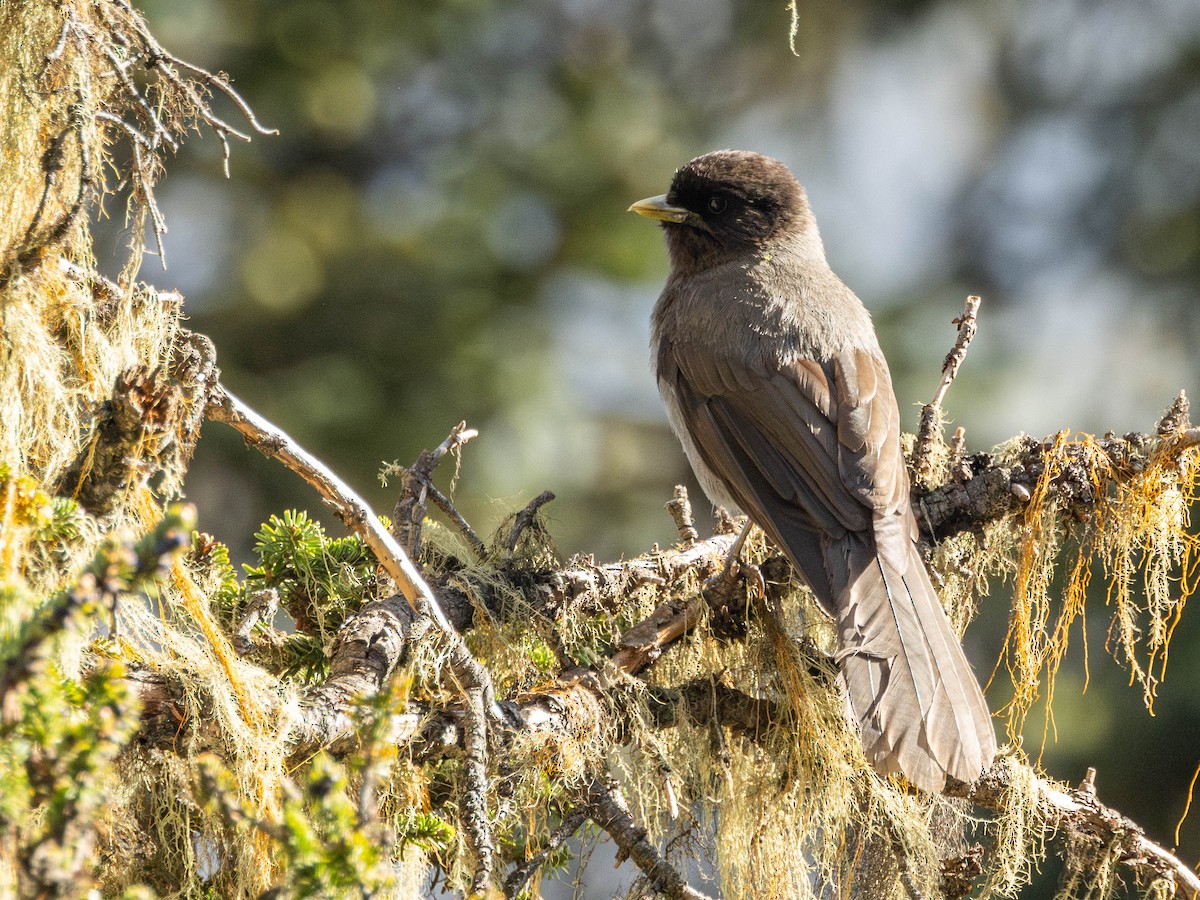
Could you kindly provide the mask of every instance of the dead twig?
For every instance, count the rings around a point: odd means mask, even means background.
[[[537,512],[545,504],[555,499],[555,494],[548,490],[535,497],[516,517],[507,542],[507,551],[510,556],[515,553],[518,543],[523,532],[532,526]]]
[[[486,554],[486,545],[448,498],[436,487],[436,486],[428,485],[428,499],[434,502],[459,530],[467,540],[478,558],[482,559]]]
[[[943,362],[942,377],[931,403],[922,408],[913,457],[913,467],[918,480],[924,480],[931,472],[931,456],[935,435],[940,425],[940,410],[941,404],[966,354],[968,347],[976,332],[977,315],[982,298],[974,295],[967,297],[962,315],[951,321],[958,326],[956,341]]]
[[[646,618],[626,631],[618,641],[618,648],[607,662],[612,671],[626,675],[635,675],[654,663],[670,645],[693,629],[700,621],[705,601],[700,597],[672,599],[660,605]]]
[[[686,487],[677,484],[674,488],[674,498],[666,503],[665,507],[675,523],[680,539],[684,546],[689,546],[698,539],[698,533],[695,526],[692,510]]]
[[[583,802],[592,821],[610,835],[618,847],[617,865],[629,857],[641,869],[652,889],[658,890],[673,900],[708,900],[706,895],[690,887],[678,870],[665,859],[655,846],[646,839],[646,829],[638,825],[632,816],[615,782],[605,778],[595,778],[584,789]]]
[[[481,557],[484,551],[483,542],[445,496],[432,483],[434,471],[444,456],[451,452],[457,453],[461,447],[478,435],[478,431],[467,428],[464,420],[454,427],[443,442],[432,451],[423,450],[412,466],[406,469],[398,466],[390,467],[387,471],[402,475],[401,493],[393,512],[392,534],[408,551],[414,559],[420,554],[421,531],[428,500],[432,499],[461,530]]]
[[[229,162],[230,157],[229,138],[233,137],[244,142],[251,141],[251,135],[235,127],[214,112],[206,97],[196,85],[201,85],[204,90],[216,90],[232,102],[254,131],[261,135],[277,135],[279,130],[266,128],[258,120],[249,105],[231,85],[223,73],[214,73],[178,58],[166,51],[149,30],[143,19],[126,0],[115,0],[116,5],[125,12],[136,33],[140,47],[135,57],[144,60],[146,69],[155,71],[186,98],[195,117],[208,126],[222,144],[223,168],[226,178],[230,177]],[[118,77],[124,81],[127,92],[131,89],[128,77],[118,62]],[[149,110],[150,119],[157,121],[157,117]],[[132,92],[136,99],[140,97],[133,86]],[[181,71],[191,76],[180,75]]]

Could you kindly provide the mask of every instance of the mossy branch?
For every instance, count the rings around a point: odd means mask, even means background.
[[[647,838],[646,830],[640,827],[631,814],[617,784],[605,778],[598,778],[589,782],[583,794],[583,801],[590,818],[611,836],[618,848],[618,863],[626,857],[631,858],[644,874],[652,891],[660,892],[671,900],[709,900],[706,895],[690,887],[676,868],[667,861]]]
[[[489,715],[503,721],[504,715],[497,707],[488,672],[474,659],[444,612],[437,598],[405,550],[383,526],[365,501],[318,459],[303,448],[284,432],[263,418],[222,387],[217,385],[210,396],[208,411],[210,419],[228,424],[244,436],[249,444],[270,458],[277,459],[314,487],[350,530],[360,535],[371,549],[417,615],[426,617],[436,624],[449,648],[450,662],[464,689],[479,688],[484,691]]]
[[[1078,789],[1070,790],[1049,779],[1032,773],[1028,767],[1012,758],[1000,758],[973,786],[954,782],[946,787],[946,795],[965,799],[983,808],[999,811],[1006,810],[1015,785],[1032,784],[1036,811],[1048,828],[1063,837],[1074,836],[1090,845],[1105,847],[1115,854],[1118,865],[1128,869],[1142,885],[1164,880],[1172,890],[1171,896],[1184,900],[1198,900],[1200,896],[1200,878],[1176,856],[1147,837],[1139,825],[1096,799],[1093,770]]]

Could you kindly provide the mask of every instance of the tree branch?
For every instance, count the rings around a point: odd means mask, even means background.
[[[553,619],[566,608],[619,608],[634,587],[652,587],[663,599],[651,614],[620,637],[609,658],[593,669],[567,669],[551,688],[525,696],[509,718],[534,741],[601,728],[621,732],[621,723],[605,720],[622,712],[603,699],[622,679],[643,672],[702,619],[703,603],[694,588],[721,565],[734,536],[726,534],[607,566],[584,559],[558,571],[521,574],[513,584],[539,612]],[[332,678],[309,691],[298,750],[334,745],[353,734],[353,724],[345,713],[351,698],[374,692],[398,662],[412,617],[397,599],[368,604],[347,623],[334,648]],[[1140,875],[1168,879],[1187,900],[1200,900],[1200,882],[1177,858],[1147,838],[1136,824],[1087,797],[1073,794],[1040,777],[1035,780],[1040,812],[1050,827],[1069,833],[1121,844],[1120,864]],[[1020,500],[1011,485],[1037,479],[1043,466],[1044,442],[1029,440],[1017,450],[1016,461],[1002,466],[982,453],[971,459],[971,478],[923,494],[929,525],[941,535],[986,523],[1007,514]],[[478,721],[470,709],[436,714],[420,730],[418,758],[431,759],[454,747],[464,758],[464,773],[483,772],[483,778],[465,778],[464,827],[476,860],[475,885],[488,884],[494,864],[486,813],[486,732],[473,731]],[[669,728],[681,713],[698,721],[714,721],[754,741],[780,719],[774,703],[707,680],[671,689],[655,688],[661,699],[655,725]],[[252,442],[308,479],[368,542],[403,588],[411,563],[393,540],[390,545],[362,523],[377,523],[353,493],[330,476],[279,433],[244,425],[245,413],[230,413],[227,399],[214,417],[234,417],[253,435]],[[596,782],[587,789],[587,811],[665,892],[678,897],[700,897],[648,842],[608,787]],[[1140,472],[1154,454],[1186,452],[1200,444],[1200,429],[1186,427],[1163,436],[1130,435],[1096,442],[1112,457],[1118,476]],[[469,572],[453,572],[458,592],[442,586],[448,612],[440,621],[461,642],[453,626],[468,627],[476,605],[504,615],[495,586],[469,583]],[[1029,781],[1012,760],[1001,760],[975,786],[949,785],[947,795],[964,797],[985,808],[1003,810],[1013,787]],[[1075,482],[1069,472],[1056,486],[1065,501],[1086,504],[1100,501],[1082,475]],[[422,579],[408,583],[418,612],[422,603],[438,609],[432,590]]]
[[[451,626],[434,594],[396,539],[387,531],[363,499],[314,456],[218,385],[213,391],[209,403],[210,417],[231,425],[268,457],[278,459],[315,487],[350,529],[361,536],[399,587],[414,612],[436,623],[448,648],[448,666],[464,698],[468,755],[465,769],[467,792],[462,804],[463,819],[476,860],[473,889],[481,893],[490,884],[493,852],[486,808],[487,735],[488,722],[506,729],[515,724],[496,701],[489,671],[473,657],[459,633]],[[374,695],[398,662],[408,634],[402,622],[397,628],[385,619],[364,645],[357,635],[363,627],[374,622],[359,612],[338,635],[338,643],[345,652],[334,652],[333,664],[345,663],[346,671],[335,671],[333,677],[306,697],[306,711],[321,714],[314,724],[319,727],[329,722],[336,732],[353,726],[342,722],[348,698]],[[372,614],[396,616],[382,604],[374,604]],[[384,653],[378,647],[384,637],[391,638]]]
[[[1148,877],[1161,879],[1174,886],[1174,896],[1186,900],[1200,900],[1200,878],[1174,855],[1148,838],[1141,827],[1118,812],[1098,802],[1093,793],[1085,789],[1070,791],[1043,777],[1035,775],[1036,797],[1040,814],[1051,829],[1076,835],[1089,842],[1118,847],[1117,861],[1141,879]],[[1027,768],[1009,758],[1001,758],[973,785],[949,783],[944,793],[948,796],[964,798],[983,808],[1004,812],[1011,788],[1020,780],[1019,770]]]
[[[420,552],[421,529],[428,499],[433,499],[450,517],[461,530],[478,554],[483,552],[483,543],[445,496],[436,489],[432,482],[433,472],[447,452],[456,452],[479,433],[474,429],[468,429],[465,420],[453,428],[445,440],[433,451],[424,450],[410,468],[390,467],[385,472],[397,471],[402,477],[400,496],[393,511],[392,534],[407,550],[412,557],[417,558]]]
[[[516,900],[534,874],[544,865],[549,856],[578,831],[588,818],[586,811],[578,808],[566,814],[561,824],[550,836],[542,848],[535,854],[512,870],[504,882],[504,895],[507,900]]]
[[[584,790],[583,801],[593,822],[612,837],[618,848],[618,864],[625,857],[632,859],[645,875],[651,886],[673,900],[709,900],[706,895],[690,887],[684,878],[659,852],[646,838],[646,830],[638,825],[630,813],[615,782],[598,778],[589,783]]]

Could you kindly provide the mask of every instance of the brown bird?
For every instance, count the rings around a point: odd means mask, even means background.
[[[868,312],[854,293],[830,269],[804,190],[782,163],[755,153],[727,149],[696,158],[677,171],[667,194],[636,202],[629,209],[662,222],[671,264],[670,275],[653,312],[652,330],[658,382],[669,418],[698,479],[713,503],[744,512],[781,548],[837,625],[840,669],[869,761],[883,774],[899,772],[920,789],[940,792],[947,777],[974,782],[996,754],[995,736],[985,700],[923,565],[899,435],[899,414],[888,370]]]

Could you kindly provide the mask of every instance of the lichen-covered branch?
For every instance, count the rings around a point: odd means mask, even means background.
[[[672,900],[708,900],[706,895],[690,887],[678,870],[665,859],[654,845],[646,839],[646,830],[638,825],[630,813],[616,784],[606,779],[598,778],[588,784],[582,797],[590,819],[608,833],[618,848],[618,863],[627,856],[641,869],[652,888],[662,893]]]
[[[535,873],[544,865],[550,854],[560,847],[581,828],[588,818],[585,810],[575,809],[568,813],[538,852],[512,870],[504,881],[504,895],[507,900],[516,900]]]
[[[1033,780],[1038,813],[1050,830],[1062,836],[1073,835],[1089,843],[1110,848],[1119,864],[1144,884],[1160,879],[1173,888],[1173,896],[1186,900],[1200,899],[1200,878],[1173,854],[1147,837],[1141,827],[1120,813],[1100,803],[1086,781],[1082,789],[1067,790],[1047,778],[1034,775]],[[1000,758],[973,786],[956,783],[947,786],[947,795],[966,799],[983,808],[999,811],[1006,809],[1010,792],[1018,781],[1031,778],[1028,769],[1012,759]]]
[[[407,645],[413,618],[412,608],[399,596],[365,604],[339,631],[330,654],[330,675],[324,682],[307,688],[302,695],[301,720],[293,725],[290,756],[295,759],[307,758],[320,749],[340,750],[356,744],[358,723],[352,715],[355,703],[376,696],[399,664]]]
[[[453,632],[472,627],[481,610],[497,623],[532,610],[553,625],[563,614],[580,607],[621,613],[636,590],[642,603],[657,601],[652,612],[617,638],[605,659],[589,666],[567,666],[549,686],[508,699],[505,717],[493,720],[492,740],[510,741],[519,733],[523,753],[536,754],[541,741],[549,754],[565,734],[624,734],[631,725],[614,696],[657,663],[665,651],[702,621],[707,608],[698,587],[720,567],[734,538],[728,533],[603,566],[585,558],[551,571],[519,571],[519,563],[478,570],[452,561],[445,577],[435,574],[436,592],[422,581],[429,602],[444,601],[447,625]],[[395,600],[370,603],[348,620],[334,648],[332,677],[306,692],[302,727],[296,729],[298,753],[351,740],[356,725],[347,712],[355,699],[375,693],[399,663],[408,639],[407,611]],[[488,736],[475,705],[430,714],[407,725],[415,761],[428,761],[448,753],[462,761],[461,804],[466,842],[474,857],[473,884],[478,890],[491,883],[497,859],[487,812],[493,777],[488,764]],[[1026,500],[1011,486],[1043,477],[1047,445],[1026,439],[1002,458],[972,456],[965,477],[921,496],[925,521],[936,531],[949,533],[998,521]],[[755,743],[765,741],[777,723],[786,719],[777,703],[716,679],[703,677],[673,688],[642,684],[654,728],[669,728],[682,722],[711,723]],[[1035,783],[1047,827],[1089,837],[1102,824],[1110,835],[1133,825],[1095,804],[1076,800],[1026,769],[1016,781],[1014,764],[1003,763],[965,796],[982,806],[1003,811],[1015,783]],[[611,834],[659,888],[674,896],[695,896],[610,792],[589,787],[587,813]],[[1114,478],[1133,477],[1171,453],[1186,453],[1200,443],[1200,433],[1188,426],[1157,436],[1131,436],[1093,441],[1113,461]],[[1185,892],[1196,876],[1139,832],[1128,831],[1120,864],[1142,875],[1167,878]],[[262,431],[254,441],[317,484],[335,508],[343,509],[352,493],[338,483],[319,485],[324,476],[285,439]],[[1078,505],[1097,504],[1109,499],[1089,472],[1074,473],[1060,462],[1053,488],[1059,503]],[[362,534],[362,513],[343,516]],[[810,671],[824,670],[825,662],[814,651]],[[518,609],[510,607],[512,596],[524,598]]]
[[[1022,435],[1005,445],[1006,454],[978,453],[963,459],[963,470],[945,484],[926,490],[914,487],[913,503],[921,511],[917,518],[926,536],[938,541],[965,531],[977,530],[1025,508],[1038,481],[1046,470],[1046,453],[1057,444],[1054,437],[1041,440]],[[1051,486],[1049,500],[1081,514],[1107,497],[1097,495],[1086,457],[1095,448],[1107,456],[1118,479],[1127,480],[1146,470],[1156,456],[1177,459],[1200,445],[1200,427],[1191,427],[1166,435],[1131,433],[1121,437],[1108,436],[1077,443],[1067,442],[1061,449],[1074,462],[1063,467]]]
[[[441,640],[447,645],[449,668],[463,696],[466,740],[465,792],[461,805],[463,821],[477,865],[471,882],[476,892],[483,892],[491,882],[494,852],[488,823],[487,802],[488,725],[512,725],[495,699],[490,673],[473,657],[460,635],[447,620],[434,594],[408,555],[361,498],[321,462],[218,385],[209,400],[212,418],[229,423],[269,457],[277,458],[316,488],[349,528],[360,534],[400,589],[414,612],[433,621],[439,627]],[[399,616],[374,631],[361,655],[355,651],[363,643],[355,637],[366,621],[360,614],[338,635],[341,648],[353,647],[355,652],[335,653],[335,660],[344,664],[344,669],[322,687],[316,697],[306,697],[306,710],[315,711],[314,701],[330,701],[329,715],[317,717],[318,728],[331,722],[338,724],[350,696],[373,696],[396,665],[408,635]]]

